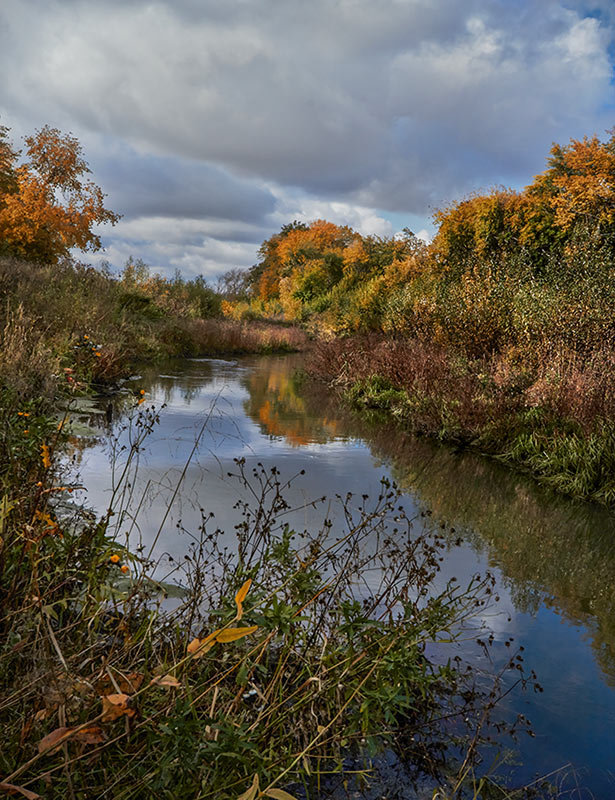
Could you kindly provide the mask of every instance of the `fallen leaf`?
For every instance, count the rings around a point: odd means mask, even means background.
[[[83,744],[98,744],[106,741],[106,736],[103,730],[99,726],[95,725],[93,726],[89,726],[76,731],[72,739],[76,740]]]
[[[19,741],[21,746],[23,746],[29,735],[33,724],[35,719],[31,718],[25,722],[22,728]]]
[[[34,717],[35,721],[39,721],[43,720],[47,717],[49,713],[47,708],[43,708],[39,710],[38,710],[35,715]]]
[[[125,675],[116,675],[116,681],[122,692],[130,693],[131,692],[136,692],[140,687],[144,679],[144,675],[136,672],[132,672]]]
[[[101,718],[103,722],[113,721],[121,716],[126,716],[131,717],[135,715],[136,711],[128,706],[130,698],[127,694],[120,693],[108,695],[101,697],[103,709]]]
[[[38,744],[38,753],[44,753],[51,754],[57,750],[59,745],[57,745],[59,740],[66,740],[68,734],[70,734],[74,729],[70,727],[59,727],[45,736]]]
[[[255,632],[258,628],[258,626],[248,626],[250,627],[236,628],[229,628],[218,631],[216,637],[216,641],[223,643],[227,643],[235,641]]]
[[[168,674],[164,676],[158,676],[152,679],[151,683],[164,687],[176,688],[181,687],[181,683],[173,676]]]
[[[0,782],[0,791],[10,795],[17,793],[28,799],[26,800],[42,800],[41,795],[18,786],[8,783]]]
[[[131,672],[125,675],[119,673],[114,670],[114,679],[121,692],[129,694],[135,693],[140,687],[144,679],[144,675],[137,672]],[[106,674],[95,681],[94,687],[98,694],[103,695],[112,682],[110,676]]]

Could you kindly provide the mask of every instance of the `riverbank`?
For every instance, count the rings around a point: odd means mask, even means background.
[[[609,505],[615,503],[615,327],[613,313],[615,306],[615,137],[610,133],[604,141],[595,136],[553,146],[544,169],[524,190],[496,188],[456,199],[434,213],[435,232],[429,244],[406,228],[389,237],[368,235],[325,220],[293,221],[263,242],[245,283],[249,290],[236,312],[298,321],[334,341],[320,347],[314,372],[342,389],[359,406],[384,411],[415,431],[488,454],[529,472],[560,493]]]
[[[62,455],[68,445],[78,446],[67,424],[70,411],[58,420],[56,406],[126,375],[134,358],[297,349],[306,343],[305,334],[287,327],[203,317],[215,300],[205,285],[126,275],[119,281],[102,272],[67,262],[49,267],[6,260],[0,262],[0,282],[5,300],[0,362],[1,469],[0,528],[0,708],[4,722],[0,790],[32,798],[100,796],[141,798],[153,796],[282,797],[280,786],[315,787],[323,773],[342,768],[348,751],[359,754],[391,748],[417,771],[434,776],[454,773],[453,763],[444,765],[440,753],[453,742],[440,721],[443,713],[467,720],[468,764],[478,759],[473,732],[493,699],[476,690],[468,674],[429,663],[423,655],[426,644],[448,635],[488,596],[489,578],[478,580],[463,592],[453,584],[438,592],[432,588],[443,543],[421,536],[406,547],[392,540],[375,555],[382,577],[377,592],[362,606],[353,589],[362,570],[370,567],[362,548],[393,512],[396,495],[387,485],[373,507],[347,508],[354,522],[337,543],[329,543],[326,517],[320,529],[297,535],[277,519],[288,507],[275,469],[247,477],[239,461],[235,480],[254,494],[230,554],[217,542],[223,532],[210,530],[205,519],[193,534],[196,543],[189,558],[160,584],[154,554],[137,549],[124,533],[135,521],[125,503],[134,476],[130,469],[160,416],[140,386],[124,405],[132,433],[119,480],[107,511],[98,517],[71,500],[78,486],[68,480]],[[429,604],[416,604],[425,593],[434,595]],[[404,563],[404,582],[397,580],[399,564]],[[414,738],[399,735],[412,725]]]
[[[443,346],[422,340],[392,339],[373,334],[319,342],[311,354],[305,370],[343,394],[350,403],[368,413],[381,412],[406,429],[462,447],[468,447],[532,474],[536,479],[559,493],[609,506],[615,502],[615,428],[613,371],[607,368],[609,356],[586,360],[570,357],[544,362],[541,368],[529,371],[523,362],[515,364],[501,357],[470,359]]]
[[[265,322],[250,324],[223,319],[220,315],[220,297],[201,279],[186,281],[179,277],[169,281],[150,273],[144,265],[129,261],[121,276],[115,277],[107,272],[67,260],[50,266],[0,257],[0,295],[3,300],[0,312],[0,391],[4,393],[3,406],[27,400],[48,401],[69,382],[71,391],[93,384],[109,384],[130,373],[132,363],[138,360],[157,360],[171,356],[199,356],[229,353],[263,353],[298,350],[306,346],[307,336],[296,327],[288,328]]]

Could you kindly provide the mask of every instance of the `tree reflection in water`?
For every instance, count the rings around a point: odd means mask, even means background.
[[[519,611],[535,612],[542,603],[588,631],[596,659],[610,686],[615,686],[615,515],[606,509],[555,496],[529,479],[487,458],[468,452],[459,452],[426,439],[407,434],[380,415],[360,415],[345,406],[325,387],[296,379],[294,367],[301,363],[295,356],[273,360],[268,370],[249,370],[241,380],[249,395],[244,409],[267,436],[282,437],[294,447],[340,439],[360,439],[366,442],[374,456],[386,462],[400,488],[417,496],[440,525],[443,521],[461,532],[477,551],[487,549],[490,562],[501,569]]]

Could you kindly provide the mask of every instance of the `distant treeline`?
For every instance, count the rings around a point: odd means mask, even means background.
[[[308,224],[295,221],[261,244],[259,261],[245,277],[243,304],[227,306],[227,314],[284,315],[285,319],[317,321],[320,327],[339,333],[376,331],[403,336],[428,336],[430,340],[455,346],[473,357],[521,348],[535,352],[561,345],[585,352],[610,342],[614,327],[613,317],[615,241],[615,137],[603,142],[596,137],[553,146],[547,168],[523,192],[499,188],[458,201],[436,213],[437,234],[428,246],[407,230],[393,238],[363,236],[352,229],[321,220]]]

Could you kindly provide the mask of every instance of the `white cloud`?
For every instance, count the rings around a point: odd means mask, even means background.
[[[393,226],[386,218],[378,214],[374,209],[351,203],[331,201],[324,199],[318,199],[297,191],[287,190],[272,186],[271,188],[278,201],[276,211],[270,215],[270,219],[278,228],[289,221],[296,219],[303,222],[309,222],[319,219],[325,219],[339,225],[347,225],[364,235],[390,236],[393,232]]]

